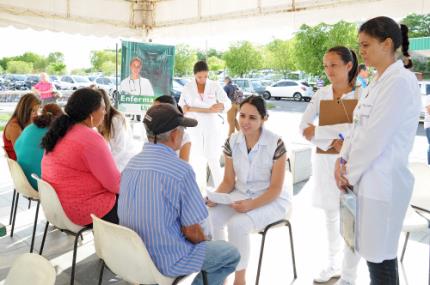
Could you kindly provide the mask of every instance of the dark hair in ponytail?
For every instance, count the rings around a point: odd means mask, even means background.
[[[389,38],[393,41],[393,52],[395,52],[398,48],[402,47],[402,54],[406,57],[408,62],[405,64],[405,68],[409,68],[412,67],[412,63],[409,57],[409,47],[408,30],[407,26],[397,24],[393,19],[384,16],[380,16],[369,20],[362,24],[359,29],[359,33],[363,32],[372,37],[377,39],[382,42]]]
[[[101,106],[102,96],[99,91],[89,88],[82,88],[75,91],[68,100],[65,109],[65,114],[60,116],[53,122],[51,127],[42,140],[41,146],[45,149],[47,153],[53,150],[60,139],[64,137],[71,128],[74,125],[83,121]]]
[[[358,60],[355,52],[352,50],[346,47],[342,46],[338,46],[331,48],[326,52],[329,53],[334,53],[338,55],[342,60],[345,64],[352,62],[352,67],[350,71],[348,73],[348,83],[352,86],[356,85],[355,84],[356,78],[358,74],[359,70],[358,69]]]
[[[407,26],[403,24],[400,25],[400,26],[402,37],[402,53],[404,57],[404,67],[409,69],[410,68],[413,66],[412,61],[410,58],[409,49],[409,41],[408,32],[409,30]]]

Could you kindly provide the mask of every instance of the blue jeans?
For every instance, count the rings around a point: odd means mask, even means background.
[[[370,279],[371,281],[370,285],[399,285],[399,279],[397,263],[397,258],[390,260],[385,260],[381,263],[377,263],[367,262],[370,275]]]
[[[240,255],[238,251],[234,246],[227,242],[223,241],[208,241],[207,244],[207,249],[205,259],[203,263],[202,270],[207,272],[208,284],[213,285],[222,285],[224,281],[231,273],[235,271],[240,259]],[[200,272],[193,281],[191,285],[203,285],[203,279]]]
[[[425,130],[429,146],[428,149],[428,163],[430,166],[430,128],[426,128]]]

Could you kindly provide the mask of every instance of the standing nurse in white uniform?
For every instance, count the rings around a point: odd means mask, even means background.
[[[193,147],[191,154],[191,163],[195,170],[199,186],[206,186],[206,164],[208,165],[213,179],[215,188],[222,182],[222,172],[220,164],[220,159],[224,139],[222,125],[223,120],[219,113],[224,112],[231,108],[231,102],[221,86],[216,82],[208,79],[209,68],[205,61],[198,61],[194,66],[194,73],[195,79],[184,86],[179,102],[186,116],[196,119],[198,122],[198,126],[189,130],[189,133]]]
[[[341,272],[341,255],[344,243],[339,231],[340,225],[339,205],[340,201],[340,193],[337,188],[333,173],[342,143],[339,134],[347,135],[352,124],[339,124],[323,126],[313,126],[314,122],[320,112],[320,101],[325,100],[342,100],[359,99],[363,90],[355,85],[358,68],[357,56],[353,51],[343,46],[337,46],[328,50],[323,58],[324,70],[331,84],[318,90],[304,112],[300,126],[301,131],[306,138],[322,151],[334,148],[337,152],[329,153],[315,153],[313,157],[313,174],[314,186],[312,200],[314,206],[323,210],[325,215],[328,244],[328,265],[314,278],[314,282],[321,283],[328,282],[331,278],[341,276],[336,285],[347,285],[355,283],[357,267],[360,257],[352,252],[347,246],[344,250],[344,258]]]
[[[359,28],[359,41],[360,53],[366,65],[374,67],[377,71],[377,75],[365,91],[362,99],[354,111],[353,127],[341,150],[341,158],[347,162],[341,166],[339,158],[336,164],[336,180],[339,188],[343,189],[348,185],[352,185],[357,196],[356,239],[356,247],[360,255],[367,260],[372,285],[399,285],[397,262],[398,243],[403,222],[413,189],[414,179],[408,168],[408,158],[415,138],[421,106],[420,93],[417,80],[414,74],[406,69],[403,62],[396,59],[396,51],[401,47],[403,55],[407,57],[407,67],[411,66],[408,51],[409,45],[406,26],[400,26],[389,17],[377,17],[366,22]]]

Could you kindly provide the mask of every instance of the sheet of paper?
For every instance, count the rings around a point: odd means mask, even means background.
[[[238,193],[230,193],[232,194],[220,193],[212,192],[208,191],[207,194],[209,200],[215,203],[220,204],[231,204],[237,201],[243,200],[247,199],[247,197]]]

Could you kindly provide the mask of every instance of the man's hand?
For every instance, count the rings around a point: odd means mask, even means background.
[[[339,139],[336,139],[332,141],[331,147],[332,147],[339,153],[341,150],[343,143],[343,141]]]
[[[248,200],[243,200],[234,202],[231,206],[233,209],[240,213],[245,213],[251,210],[253,210],[253,201],[250,199],[246,199]]]
[[[341,164],[340,162],[341,158],[340,158],[336,160],[335,169],[335,176],[336,184],[340,190],[345,191],[348,186],[351,186],[349,182],[345,176],[346,172],[346,168],[345,164]]]
[[[182,232],[186,238],[186,239],[195,244],[199,243],[206,240],[205,236],[201,227],[199,224],[192,224],[194,225],[187,226],[183,226],[181,229]]]
[[[313,140],[312,139],[315,135],[315,126],[312,124],[307,124],[309,125],[305,130],[304,128],[303,134],[305,138],[309,141]]]
[[[211,112],[216,113],[222,112],[224,109],[224,104],[222,103],[215,103],[217,104],[213,104],[209,109]]]

